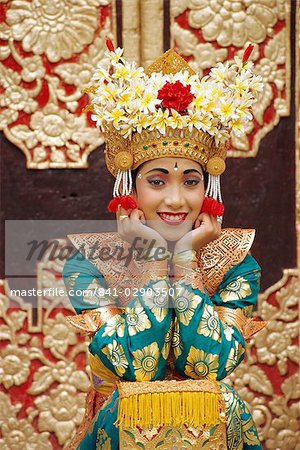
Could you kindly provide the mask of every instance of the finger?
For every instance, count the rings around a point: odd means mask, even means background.
[[[140,214],[138,209],[133,209],[135,210],[132,210],[130,217],[131,221],[135,222],[139,222],[140,220]]]
[[[201,220],[199,219],[199,215],[195,222],[194,227],[194,229],[199,228],[201,224]]]
[[[214,229],[214,231],[217,236],[219,236],[221,232],[221,225],[218,221],[217,218],[212,216],[212,221]]]
[[[146,223],[146,221],[144,213],[142,210],[138,210],[139,214],[139,218],[141,222],[145,225]]]
[[[133,220],[143,224],[144,225],[146,224],[146,220],[144,214],[142,210],[137,209],[132,212]]]
[[[200,222],[202,222],[207,225],[211,224],[211,219],[209,214],[205,213],[201,213],[198,217],[198,220],[199,218]]]
[[[116,213],[117,219],[118,232],[122,235],[127,232],[126,231],[124,226],[126,221],[127,222],[128,222],[130,217],[130,213],[124,208],[123,208],[120,204]],[[128,218],[122,218],[122,216],[128,216]]]

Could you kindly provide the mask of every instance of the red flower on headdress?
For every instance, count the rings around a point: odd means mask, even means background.
[[[114,52],[115,50],[113,42],[109,37],[106,37],[106,45],[108,50]]]
[[[248,60],[254,48],[254,45],[250,44],[249,45],[244,52],[242,60],[245,64]]]
[[[192,101],[194,97],[190,90],[191,89],[190,85],[184,86],[179,80],[174,83],[167,82],[158,92],[158,99],[163,100],[162,105],[166,108],[171,109],[171,108],[179,112],[185,110]]]

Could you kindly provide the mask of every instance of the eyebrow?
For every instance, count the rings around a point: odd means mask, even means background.
[[[169,171],[167,169],[163,168],[156,168],[152,169],[145,173],[147,174],[154,171],[160,171],[165,174],[169,174]],[[183,174],[187,174],[193,172],[195,172],[201,175],[203,175],[198,170],[194,169],[188,169],[184,170]]]

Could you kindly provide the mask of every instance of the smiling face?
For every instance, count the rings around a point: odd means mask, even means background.
[[[148,226],[158,231],[163,238],[169,241],[177,241],[193,228],[193,226],[201,210],[205,192],[202,167],[199,163],[183,158],[169,157],[167,158],[161,158],[144,163],[141,168],[136,179],[136,187],[134,194],[139,209],[143,211]]]

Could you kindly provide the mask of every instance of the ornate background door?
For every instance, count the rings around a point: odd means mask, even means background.
[[[257,314],[268,323],[268,327],[249,342],[246,361],[234,373],[230,381],[248,404],[256,421],[265,449],[300,450],[299,413],[300,388],[297,376],[299,363],[298,324],[300,289],[300,143],[299,138],[300,0],[89,0],[82,2],[75,0],[0,0],[0,103],[2,219],[1,238],[2,262],[0,305],[0,381],[1,385],[0,446],[9,450],[15,442],[29,450],[36,441],[39,449],[64,448],[83,417],[85,396],[89,383],[85,370],[85,353],[87,344],[66,326],[64,316],[70,312],[57,293],[37,296],[32,304],[25,297],[12,295],[10,288],[15,279],[4,264],[5,220],[44,221],[98,220],[111,218],[105,208],[112,189],[112,179],[107,176],[103,155],[103,140],[88,118],[80,112],[89,99],[80,91],[89,84],[92,69],[104,55],[106,34],[125,49],[126,57],[146,66],[171,46],[187,59],[194,69],[204,74],[217,62],[231,59],[237,54],[242,54],[249,42],[254,43],[253,59],[256,72],[262,76],[266,86],[261,100],[254,110],[254,120],[244,136],[231,142],[227,171],[222,181],[226,207],[225,226],[257,229],[253,254],[262,267],[262,285]],[[22,276],[22,282],[30,278],[32,286],[62,288],[61,264],[49,261],[47,252],[37,266],[34,277]],[[13,254],[6,253],[6,259],[13,260]],[[59,244],[65,243],[63,233]]]

